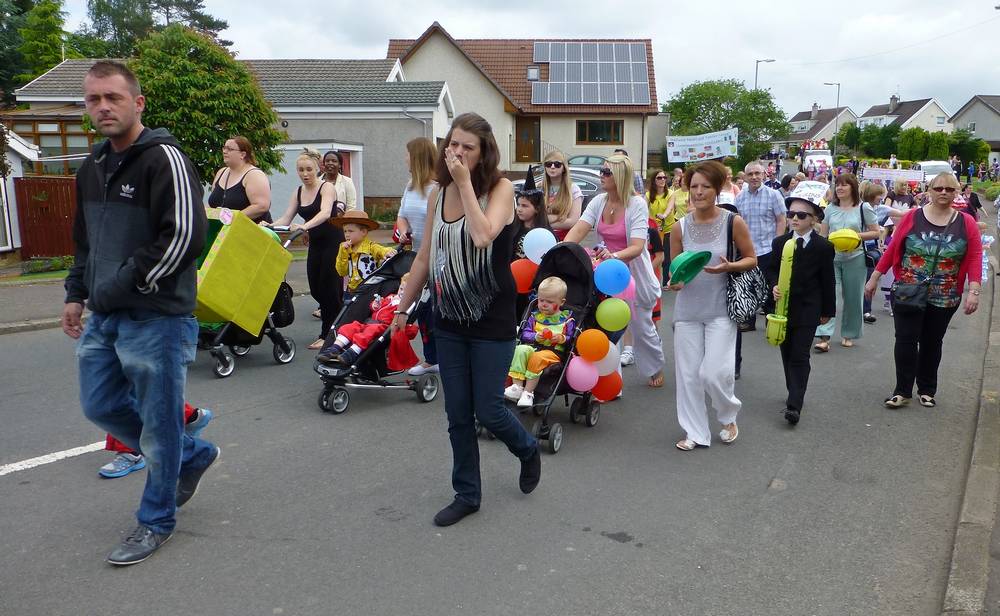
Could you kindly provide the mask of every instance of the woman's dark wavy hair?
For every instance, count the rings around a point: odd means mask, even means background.
[[[477,165],[470,173],[474,191],[477,197],[488,194],[502,177],[499,167],[500,154],[491,126],[484,118],[474,113],[464,113],[455,118],[445,138],[440,144],[435,170],[435,174],[442,189],[453,183],[445,161],[445,151],[450,143],[454,130],[459,129],[470,133],[478,137],[480,141],[480,158]]]

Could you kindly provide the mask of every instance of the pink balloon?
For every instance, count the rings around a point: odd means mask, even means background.
[[[599,377],[598,370],[595,364],[589,362],[578,356],[574,356],[569,363],[566,376],[568,384],[577,392],[586,392],[591,390],[597,383]]]
[[[634,300],[636,291],[635,286],[635,280],[633,276],[629,281],[628,285],[625,290],[618,294],[613,297],[622,299],[626,301],[626,302],[630,302]]]

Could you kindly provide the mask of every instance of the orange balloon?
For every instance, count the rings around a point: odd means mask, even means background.
[[[534,278],[539,266],[526,258],[522,258],[511,263],[511,269],[516,285],[518,294],[525,294],[530,292]]]
[[[599,377],[597,384],[592,389],[593,396],[602,401],[610,401],[614,399],[622,389],[622,377],[616,370],[604,376]]]
[[[607,354],[609,347],[609,340],[606,334],[602,331],[598,329],[587,329],[578,338],[576,347],[579,355],[588,361],[595,363],[604,358]]]

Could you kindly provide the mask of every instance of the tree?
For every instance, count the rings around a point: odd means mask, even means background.
[[[245,136],[254,146],[258,166],[265,171],[280,170],[281,154],[274,148],[288,136],[272,127],[279,121],[249,70],[207,36],[179,24],[172,24],[139,44],[137,57],[129,63],[141,83],[147,99],[144,123],[151,126],[167,128],[178,140],[203,179],[211,178],[215,170],[222,166],[221,144],[227,137],[237,134]]]
[[[897,154],[898,158],[904,160],[918,161],[926,159],[927,153],[929,134],[926,130],[920,127],[913,127],[900,132],[898,137]]]
[[[693,135],[724,130],[732,127],[739,128],[739,159],[741,166],[769,151],[769,141],[785,138],[791,129],[783,113],[777,106],[768,90],[748,90],[743,83],[736,80],[714,80],[694,83],[682,88],[662,109],[670,113],[671,135]]]
[[[947,160],[949,156],[949,141],[948,136],[943,132],[939,131],[930,133],[928,140],[927,160]]]
[[[160,18],[158,22],[165,26],[175,23],[183,24],[201,33],[209,36],[219,44],[227,47],[232,45],[232,41],[219,40],[218,34],[229,26],[226,21],[214,17],[205,12],[204,2],[200,0],[152,0],[150,7],[153,14]]]
[[[23,41],[19,30],[24,27],[25,15],[32,8],[29,1],[16,2],[12,0],[0,0],[0,108],[12,105],[14,101],[13,90],[25,83],[17,77],[29,71],[20,50]]]
[[[182,24],[208,36],[220,45],[229,46],[232,42],[219,39],[217,34],[228,27],[228,22],[215,18],[204,11],[204,0],[88,0],[88,14],[92,24],[82,33],[91,34],[106,41],[110,55],[126,59],[134,55],[137,44],[152,33],[173,24]]]
[[[838,148],[843,146],[852,152],[856,152],[859,146],[861,138],[861,131],[854,122],[848,122],[840,126],[837,135]]]
[[[950,151],[959,157],[959,159],[967,163],[971,161],[980,162],[988,159],[989,147],[984,140],[975,137],[971,132],[966,129],[957,129],[950,135]],[[986,157],[982,156],[980,152],[985,144],[986,148]]]
[[[888,158],[897,151],[898,137],[901,129],[898,125],[890,124],[880,128],[877,142],[878,146],[875,156],[882,158]]]
[[[862,152],[868,156],[876,156],[880,133],[879,127],[873,124],[868,124],[860,130],[859,137],[859,146]]]
[[[25,15],[24,26],[19,30],[22,40],[19,50],[21,56],[25,59],[26,71],[16,77],[22,81],[29,81],[47,71],[62,61],[64,32],[64,16],[61,0],[41,0]]]

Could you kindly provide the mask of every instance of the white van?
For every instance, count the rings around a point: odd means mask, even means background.
[[[922,161],[917,164],[917,169],[925,172],[924,182],[928,183],[937,175],[941,173],[953,173],[953,170],[950,164],[946,161]]]

